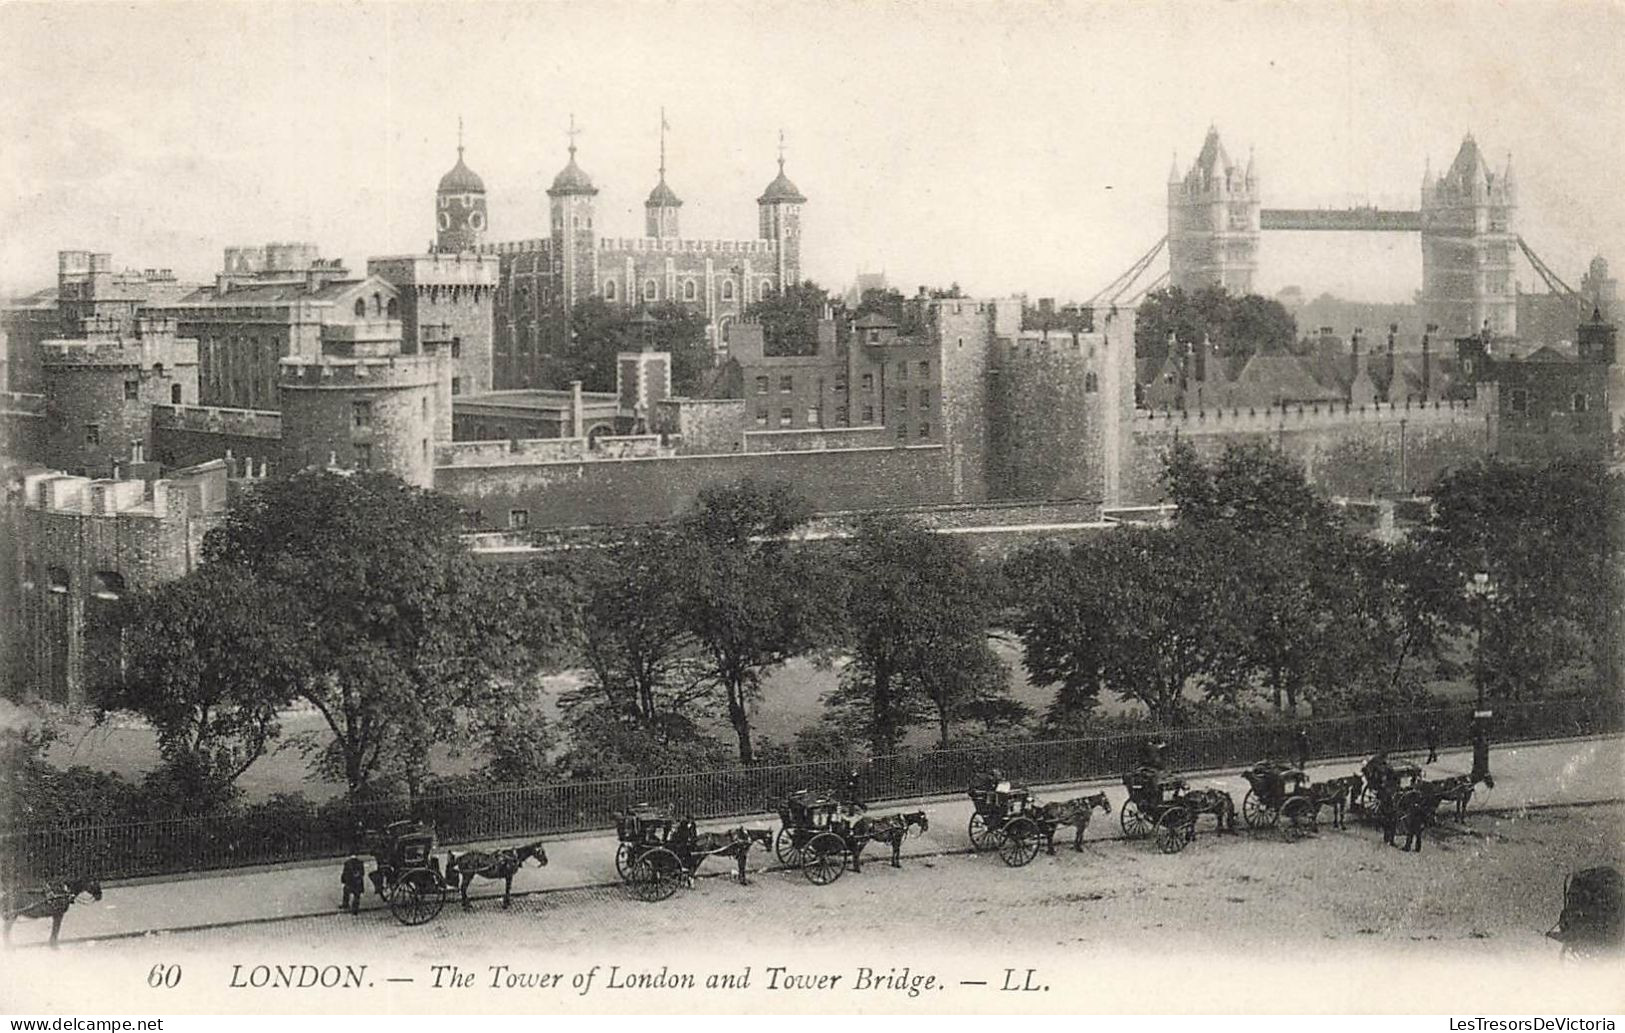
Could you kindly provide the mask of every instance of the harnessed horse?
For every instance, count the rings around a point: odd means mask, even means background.
[[[1108,816],[1112,811],[1105,793],[1101,792],[1060,802],[1048,802],[1034,809],[1032,816],[1043,832],[1048,854],[1053,856],[1055,852],[1054,839],[1059,826],[1067,825],[1075,828],[1074,850],[1081,853],[1084,834],[1090,822],[1092,811],[1097,807]]]
[[[1222,833],[1234,833],[1235,814],[1236,810],[1233,799],[1227,791],[1214,789],[1197,789],[1184,792],[1179,798],[1179,803],[1191,812],[1187,838],[1194,841],[1196,818],[1203,814],[1213,814],[1216,819],[1216,831]]]
[[[549,863],[541,840],[526,845],[490,851],[474,850],[459,854],[449,852],[445,872],[447,881],[459,884],[462,905],[466,910],[471,907],[468,897],[468,891],[475,877],[504,880],[503,908],[509,907],[513,877],[528,859],[535,858],[543,868]]]
[[[8,891],[3,899],[3,941],[9,945],[12,926],[17,919],[51,919],[50,945],[56,946],[63,918],[71,905],[83,894],[88,893],[94,901],[102,900],[102,889],[98,880],[82,877],[60,883],[54,883],[28,890],[19,889]]]
[[[666,845],[677,854],[684,868],[686,877],[691,885],[700,865],[706,857],[717,856],[732,858],[736,863],[738,880],[741,885],[749,885],[746,870],[747,856],[752,846],[759,844],[771,853],[774,833],[768,829],[738,827],[724,832],[698,832],[692,819],[685,819],[674,830]]]
[[[854,872],[861,872],[860,855],[870,841],[888,844],[892,849],[891,867],[900,868],[900,853],[902,842],[912,828],[917,826],[922,834],[929,829],[929,820],[924,810],[875,818],[863,817],[854,822],[847,837],[848,848]]]
[[[1333,813],[1333,828],[1345,829],[1344,817],[1346,809],[1363,792],[1364,778],[1359,773],[1311,784],[1307,787],[1318,819],[1320,809],[1330,807]]]
[[[1428,784],[1436,787],[1442,802],[1449,802],[1454,805],[1456,820],[1460,821],[1465,820],[1467,808],[1477,784],[1482,781],[1490,789],[1494,788],[1493,778],[1486,772],[1475,772],[1468,775],[1455,775]]]

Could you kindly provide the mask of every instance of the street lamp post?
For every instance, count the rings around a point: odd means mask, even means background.
[[[1483,645],[1484,615],[1489,602],[1494,598],[1495,592],[1493,581],[1487,572],[1480,571],[1473,574],[1467,590],[1474,603],[1476,633],[1475,652],[1475,671],[1476,711],[1482,713],[1485,709],[1485,675],[1483,659]]]

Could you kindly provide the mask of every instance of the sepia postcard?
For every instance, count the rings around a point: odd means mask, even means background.
[[[1625,359],[1618,271],[1625,263],[1625,6],[1615,0],[1396,3],[659,0],[56,3],[0,4],[0,621],[0,1012],[59,1018],[302,1015],[384,1029],[388,1015],[952,1014],[1545,1016],[1543,1029],[1610,1029],[1625,1005]]]

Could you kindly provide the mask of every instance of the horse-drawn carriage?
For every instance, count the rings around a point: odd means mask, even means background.
[[[833,796],[801,789],[786,797],[779,807],[781,826],[774,840],[774,852],[782,864],[801,869],[808,881],[820,885],[832,884],[845,871],[852,825],[844,814],[841,802]]]
[[[1285,829],[1290,835],[1299,836],[1314,831],[1317,823],[1317,808],[1307,773],[1281,761],[1263,760],[1242,773],[1250,788],[1243,800],[1242,817],[1249,828],[1274,828],[1285,819]]]
[[[1363,785],[1360,795],[1352,804],[1354,808],[1368,815],[1375,815],[1382,809],[1384,801],[1395,801],[1401,794],[1414,790],[1423,779],[1423,768],[1410,762],[1389,760],[1385,752],[1376,754],[1363,765],[1360,774],[1363,780]]]
[[[1196,811],[1183,800],[1189,786],[1185,780],[1157,768],[1142,767],[1124,774],[1121,778],[1129,796],[1120,812],[1120,824],[1126,836],[1137,839],[1155,831],[1157,844],[1164,853],[1180,852],[1194,836]]]
[[[391,823],[382,830],[370,833],[370,851],[377,865],[370,875],[375,891],[387,904],[394,917],[403,925],[420,925],[437,918],[445,903],[450,888],[434,856],[435,836],[433,828],[417,821],[405,820]]]
[[[1625,882],[1617,868],[1599,867],[1577,872],[1565,879],[1564,905],[1557,924],[1545,935],[1562,943],[1564,956],[1588,957],[1620,949],[1625,930],[1622,926],[1622,897],[1625,893]]]
[[[1036,858],[1046,833],[1035,812],[1035,803],[1031,791],[1025,787],[1014,785],[996,776],[977,778],[969,790],[974,812],[969,820],[968,833],[975,850],[996,849],[1004,863],[1012,867],[1024,866]]]
[[[687,870],[670,840],[678,823],[668,811],[646,804],[639,804],[630,810],[616,814],[618,845],[615,861],[618,874],[633,894],[642,900],[657,901],[669,898],[687,881]]]

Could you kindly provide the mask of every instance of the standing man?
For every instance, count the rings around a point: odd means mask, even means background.
[[[353,915],[359,914],[359,905],[365,890],[365,864],[358,856],[352,853],[344,863],[341,873],[341,884],[343,891],[343,900],[340,910],[347,910]]]
[[[1438,761],[1438,746],[1440,735],[1440,728],[1436,717],[1430,716],[1424,729],[1425,741],[1428,751],[1428,755],[1425,763],[1431,764]]]
[[[1307,766],[1310,754],[1309,745],[1309,734],[1306,726],[1299,725],[1294,737],[1294,745],[1296,766],[1300,770],[1304,770]]]

